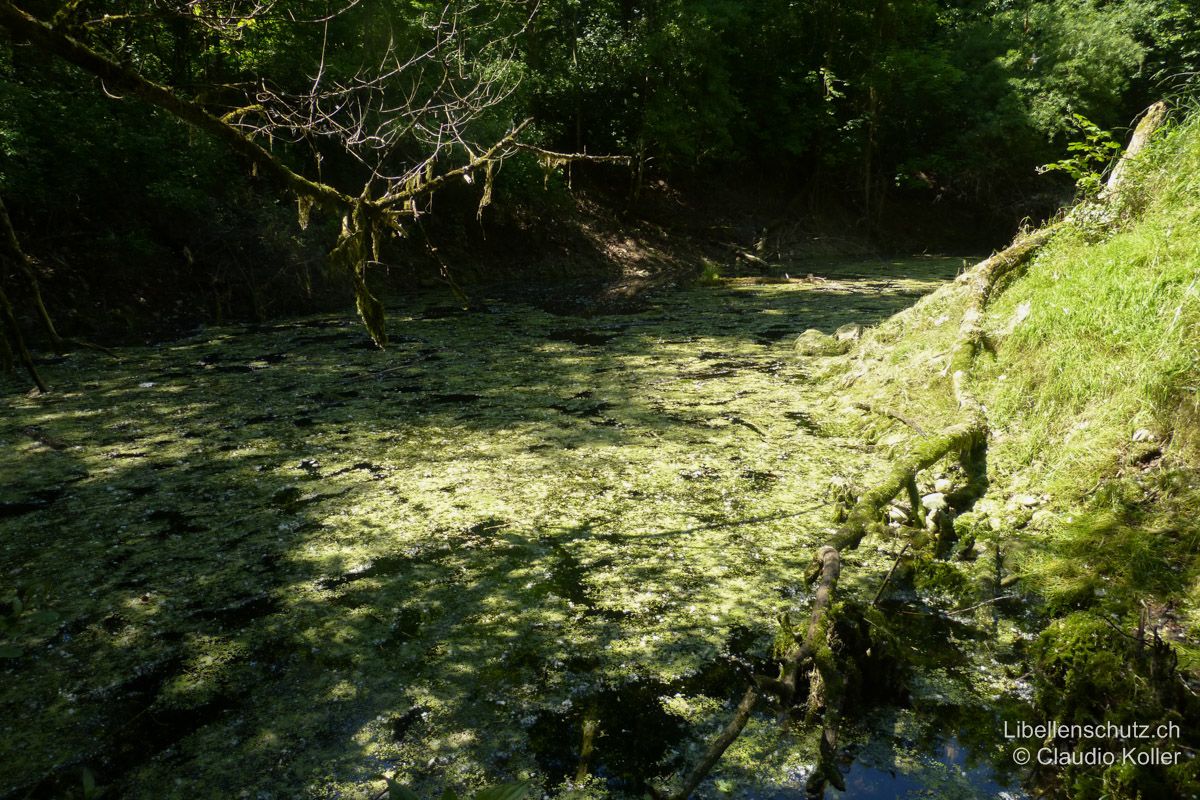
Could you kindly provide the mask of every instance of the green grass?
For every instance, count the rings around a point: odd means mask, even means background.
[[[1155,526],[1152,504],[1169,493],[1136,485],[1143,474],[1159,469],[1191,469],[1200,450],[1200,416],[1197,412],[1197,388],[1200,383],[1200,118],[1195,117],[1164,132],[1133,166],[1132,180],[1116,214],[1119,221],[1103,230],[1071,228],[1058,236],[988,308],[985,324],[989,348],[975,363],[975,389],[987,408],[993,434],[989,454],[992,488],[975,515],[1010,533],[1031,525],[1030,513],[1013,508],[1012,498],[1023,494],[1050,498],[1042,505],[1050,512],[1031,521],[1034,530],[1061,531],[1065,541],[1088,540],[1080,516],[1095,512],[1094,529],[1106,529],[1105,514],[1125,514],[1135,507],[1145,525]],[[966,300],[962,288],[950,285],[872,330],[840,378],[853,397],[890,405],[935,430],[956,415],[944,368]],[[863,419],[868,434],[901,446],[915,435],[894,422]],[[1179,593],[1185,587],[1138,580],[1147,592]],[[1119,545],[1112,550],[1114,560],[1128,556]],[[1095,535],[1102,549],[1114,540]],[[1099,491],[1119,481],[1124,489]],[[1021,550],[1019,532],[1009,547]],[[1175,488],[1175,498],[1191,489]]]
[[[711,259],[707,258],[703,258],[701,262],[701,271],[696,280],[696,285],[701,286],[719,286],[723,280],[719,265]]]
[[[971,381],[990,419],[989,491],[955,526],[975,539],[976,562],[957,566],[987,593],[997,575],[1020,579],[1013,587],[1036,609],[1045,628],[1032,659],[1039,705],[1047,719],[1068,713],[1099,720],[1124,716],[1142,721],[1181,715],[1192,728],[1199,714],[1192,691],[1130,639],[1140,624],[1170,644],[1171,655],[1193,682],[1200,667],[1200,258],[1200,116],[1196,115],[1161,133],[1134,165],[1130,181],[1106,222],[1075,223],[1058,235],[988,307],[984,323],[988,345],[976,362]],[[869,332],[856,355],[832,374],[852,398],[889,406],[933,431],[958,418],[944,370],[967,302],[963,287],[949,285]],[[1110,797],[1187,795],[1197,788],[1191,769],[1170,772],[1081,770],[1063,774],[1065,797],[1094,797],[1102,784]],[[899,448],[909,447],[918,434],[893,420],[858,416],[856,426],[868,439]],[[1047,668],[1076,630],[1087,633],[1079,670],[1061,675]],[[1110,663],[1126,664],[1123,682],[1103,677]]]
[[[1127,617],[1142,603],[1186,604],[1193,625],[1198,577],[1196,512],[1200,507],[1200,494],[1196,493],[1197,387],[1200,368],[1200,119],[1194,118],[1163,134],[1137,164],[1123,222],[1098,241],[1093,232],[1077,231],[1059,236],[989,311],[989,331],[996,345],[994,357],[982,361],[979,375],[991,416],[1001,430],[992,453],[1005,481],[1052,496],[1060,513],[1046,524],[1051,540],[1029,543],[1028,578],[1056,606],[1096,605]]]
[[[1027,276],[1005,293],[989,311],[990,333],[997,345],[996,358],[985,361],[980,371],[992,415],[1011,433],[1005,444],[1013,460],[1043,473],[1037,478],[1056,494],[1078,496],[1114,467],[1113,455],[1128,450],[1133,434],[1142,427],[1162,441],[1173,435],[1180,404],[1194,404],[1200,351],[1200,189],[1187,171],[1200,159],[1200,125],[1183,127],[1161,145],[1183,151],[1160,166],[1154,158],[1139,178],[1163,186],[1138,219],[1101,242],[1092,242],[1081,232],[1059,236],[1031,267]]]

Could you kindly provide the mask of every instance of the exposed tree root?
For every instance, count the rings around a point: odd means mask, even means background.
[[[878,606],[879,603],[896,570],[900,564],[904,556],[911,547],[911,542],[907,542],[896,556],[892,566],[885,575],[872,601],[872,606]]]
[[[719,760],[726,750],[741,734],[761,696],[757,688],[751,686],[745,692],[732,718],[721,732],[709,745],[704,754],[684,779],[680,789],[669,795],[663,795],[651,787],[651,792],[655,797],[670,800],[686,800],[699,785]]]
[[[837,746],[845,682],[828,638],[834,622],[831,604],[844,551],[855,549],[869,533],[883,528],[882,511],[899,494],[907,490],[916,516],[920,502],[916,488],[917,475],[946,457],[957,453],[967,475],[966,487],[946,497],[953,508],[964,508],[984,493],[987,486],[986,452],[989,429],[985,411],[970,385],[971,370],[984,344],[983,318],[987,303],[1064,227],[1078,218],[1082,204],[1058,222],[1019,237],[1011,246],[976,265],[956,280],[969,288],[966,307],[943,374],[948,374],[961,419],[932,435],[923,434],[908,453],[895,461],[886,476],[858,499],[827,545],[820,547],[817,567],[808,577],[810,583],[819,579],[806,634],[785,654],[779,678],[756,677],[757,688],[748,689],[732,718],[669,800],[686,800],[744,728],[761,692],[777,696],[784,716],[789,717],[796,698],[799,676],[811,668],[807,720],[822,716],[819,760],[805,787],[810,798],[823,797],[827,783],[844,790],[844,782],[837,764]],[[1119,196],[1126,165],[1145,145],[1165,117],[1165,105],[1156,102],[1143,117],[1099,201],[1108,204]],[[898,414],[857,403],[859,408],[893,417],[920,432],[920,428]]]
[[[836,686],[840,681],[828,643],[833,594],[841,568],[840,557],[836,549],[826,546],[819,553],[820,579],[806,632],[796,633],[792,644],[785,656],[779,677],[754,676],[755,685],[747,689],[732,718],[710,744],[701,758],[687,774],[678,790],[668,795],[655,795],[673,800],[686,800],[708,774],[731,744],[738,738],[763,694],[773,694],[778,700],[785,718],[789,715],[797,692],[799,677],[811,662],[828,665],[830,678]],[[814,698],[825,704],[840,700],[840,694],[835,698],[827,693],[824,697]],[[831,741],[836,744],[836,729]]]
[[[783,657],[783,666],[778,678],[757,678],[759,687],[776,695],[786,715],[795,701],[800,676],[819,649],[824,645],[829,624],[831,602],[841,567],[840,555],[836,547],[826,546],[821,548],[818,557],[819,582],[815,596],[808,626],[803,636],[796,634],[794,644]]]
[[[831,640],[833,619],[830,604],[840,569],[840,554],[832,547],[826,546],[821,549],[818,558],[822,566],[821,576],[814,602],[814,608],[805,645],[811,656],[815,673],[809,684],[808,710],[807,719],[811,720],[817,713],[822,713],[822,728],[817,769],[809,776],[806,789],[810,796],[822,796],[826,782],[841,790],[846,788],[837,763],[837,746],[845,684],[845,680],[837,663]]]
[[[820,713],[822,718],[819,761],[805,788],[811,797],[821,797],[827,783],[842,789],[842,777],[837,764],[837,747],[845,682],[828,638],[834,622],[832,602],[841,567],[841,552],[855,549],[869,533],[883,528],[881,520],[883,508],[902,492],[915,485],[916,475],[953,453],[965,461],[981,458],[986,451],[987,426],[982,407],[968,390],[963,375],[955,374],[954,387],[964,419],[936,434],[922,438],[905,456],[899,458],[881,481],[861,495],[831,539],[818,553],[817,564],[808,581],[818,581],[807,629],[803,636],[796,634],[794,644],[784,656],[779,678],[756,677],[757,688],[748,689],[734,716],[688,774],[681,787],[669,800],[686,800],[740,734],[762,692],[775,695],[782,710],[781,717],[788,718],[795,703],[801,676],[811,669],[807,716],[810,720]],[[971,336],[977,323],[964,318],[962,330]],[[977,285],[987,291],[992,284],[985,280]],[[967,316],[977,307],[971,303]]]
[[[927,434],[926,430],[914,421],[891,408],[878,406],[860,401],[851,404],[854,408],[893,419],[902,423],[916,431],[919,434],[923,436]]]

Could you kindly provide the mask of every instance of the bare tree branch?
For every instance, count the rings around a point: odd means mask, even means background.
[[[98,77],[106,94],[134,96],[215,137],[298,197],[300,225],[305,226],[313,205],[342,214],[342,229],[329,258],[352,279],[359,313],[376,344],[386,344],[382,306],[367,287],[366,267],[380,261],[380,244],[386,233],[403,234],[405,223],[423,213],[420,203],[455,179],[483,178],[479,212],[491,201],[496,164],[521,150],[534,153],[549,170],[578,159],[628,164],[626,157],[555,153],[518,141],[532,120],[509,125],[505,133],[495,136],[501,107],[518,86],[514,64],[518,39],[532,17],[507,34],[491,35],[501,12],[479,18],[480,6],[465,0],[449,0],[439,14],[426,15],[407,34],[413,53],[404,55],[393,30],[383,48],[350,72],[329,63],[331,22],[358,9],[362,0],[344,0],[332,11],[325,2],[311,4],[322,11],[305,16],[275,0],[235,0],[222,4],[189,0],[143,0],[142,8],[121,16],[78,21],[87,9],[87,0],[70,0],[50,23],[29,14],[9,0],[0,0],[0,28]],[[257,23],[323,25],[319,56],[303,88],[286,89],[263,76],[246,85],[226,84],[209,87],[226,97],[240,92],[244,102],[226,105],[224,113],[149,77],[99,45],[80,39],[99,27],[167,19],[200,26],[224,37],[240,38]],[[308,147],[319,171],[325,148],[351,156],[365,169],[362,188],[352,192],[305,176],[261,143],[283,141]]]

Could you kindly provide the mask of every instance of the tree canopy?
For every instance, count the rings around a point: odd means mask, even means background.
[[[1200,17],[1171,0],[916,0],[618,1],[416,0],[140,0],[5,1],[0,6],[0,194],[8,198],[18,230],[70,271],[153,295],[151,273],[165,264],[187,265],[194,279],[213,286],[217,315],[239,295],[253,296],[253,309],[270,302],[272,278],[260,268],[266,254],[310,276],[312,248],[322,242],[351,276],[360,310],[377,340],[384,339],[366,276],[389,238],[417,228],[434,192],[462,178],[478,191],[461,212],[479,215],[491,201],[499,163],[524,150],[529,164],[509,171],[506,184],[514,192],[542,181],[531,159],[552,170],[569,154],[617,154],[634,160],[637,175],[731,174],[748,169],[787,175],[812,191],[839,195],[870,224],[894,199],[965,203],[1018,216],[1050,210],[1030,199],[1049,185],[1034,168],[1061,155],[1079,118],[1106,130],[1123,126],[1159,92],[1189,92],[1200,64]],[[336,212],[312,234],[303,233],[314,205]]]

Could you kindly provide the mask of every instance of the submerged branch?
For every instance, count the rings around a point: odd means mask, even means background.
[[[753,686],[746,690],[731,719],[716,738],[710,743],[704,754],[684,779],[680,789],[668,796],[666,800],[687,800],[719,760],[727,749],[741,734],[760,698],[759,690]]]

